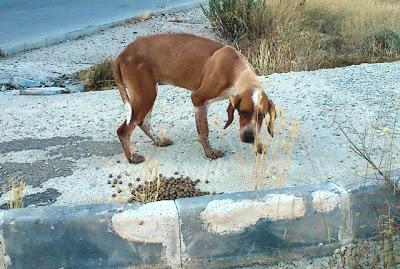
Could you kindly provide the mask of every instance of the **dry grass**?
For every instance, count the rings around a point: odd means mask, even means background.
[[[145,183],[146,181],[151,182],[154,178],[156,182],[156,186],[157,186],[155,190],[150,189],[150,185],[143,184],[143,190],[141,191],[135,191],[135,192],[132,196],[134,200],[140,203],[147,203],[154,202],[158,200],[160,185],[160,176],[158,173],[159,164],[159,160],[154,160],[156,161],[146,161],[146,167],[143,178]]]
[[[278,119],[275,131],[275,136],[271,139],[267,133],[265,133],[266,138],[259,134],[256,134],[255,145],[256,145],[260,142],[264,145],[261,153],[256,153],[257,149],[256,146],[253,149],[255,153],[252,171],[252,178],[254,182],[254,189],[256,190],[274,187],[281,187],[286,184],[291,163],[293,151],[300,126],[300,122],[297,120],[293,120],[288,124],[283,110],[278,110]]]
[[[243,159],[238,163],[244,176],[255,190],[277,187],[281,187],[286,184],[298,133],[300,126],[300,122],[292,118],[288,124],[284,109],[277,108],[277,117],[275,129],[275,135],[272,139],[267,132],[257,133],[255,135],[255,142],[253,145],[253,150],[254,154],[249,161],[249,159]],[[213,118],[213,124],[217,127],[222,129],[224,127],[217,118]],[[267,116],[262,125],[261,129],[265,129],[268,123],[269,118]],[[257,153],[257,146],[260,142],[263,145],[261,153]],[[232,149],[235,151],[238,150],[228,138],[227,141]]]
[[[9,209],[22,208],[23,206],[23,202],[24,192],[26,184],[24,181],[21,181],[17,182],[11,179],[9,179],[9,199],[7,203]]]
[[[340,268],[398,268],[400,264],[400,256],[398,255],[400,248],[400,218],[397,212],[400,210],[398,202],[395,197],[400,194],[400,178],[394,178],[390,171],[394,168],[394,162],[399,156],[399,150],[397,142],[400,135],[399,125],[400,113],[398,110],[392,115],[381,118],[372,124],[366,124],[363,129],[355,126],[350,122],[343,124],[337,123],[339,128],[347,139],[350,147],[354,153],[366,162],[365,177],[369,175],[371,170],[377,174],[377,180],[384,180],[393,186],[394,193],[392,199],[385,194],[385,207],[388,211],[383,214],[379,215],[379,232],[377,237],[374,241],[361,244],[356,248],[351,248],[347,251],[341,254],[340,260],[341,260]],[[387,102],[395,108],[399,107],[399,102],[393,97],[389,97]]]
[[[215,30],[224,38],[228,40],[248,57],[259,74],[304,70],[350,65],[365,62],[391,61],[400,59],[400,1],[378,0],[263,0],[258,1],[250,0],[209,0],[209,9],[204,10]]]
[[[114,86],[114,81],[112,69],[112,59],[104,59],[99,63],[89,68],[80,71],[76,74],[77,78],[84,82],[85,86],[85,90],[90,91],[94,91],[101,90],[110,89]]]
[[[158,173],[159,165],[159,159],[156,158],[155,160],[146,160],[143,175],[141,178],[144,182],[148,182],[155,181],[157,186],[155,190],[148,185],[144,184],[141,191],[136,191],[132,194],[130,188],[125,189],[123,186],[118,186],[116,190],[121,192],[112,199],[118,203],[127,203],[130,199],[143,204],[157,201],[159,197],[159,192],[161,180],[160,174]]]

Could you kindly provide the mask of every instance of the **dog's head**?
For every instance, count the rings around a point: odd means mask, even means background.
[[[230,102],[228,108],[227,107],[228,119],[224,128],[227,128],[232,122],[234,118],[234,111],[237,110],[240,118],[239,121],[239,136],[242,142],[249,143],[254,143],[255,139],[255,134],[259,132],[263,120],[268,113],[270,118],[267,128],[269,133],[273,138],[274,134],[273,130],[274,128],[274,124],[276,117],[276,112],[274,103],[270,100],[262,89],[249,89],[240,94],[230,98]]]

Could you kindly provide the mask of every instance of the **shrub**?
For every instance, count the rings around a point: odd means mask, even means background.
[[[239,49],[251,61],[258,73],[263,74],[302,70],[312,70],[320,68],[342,66],[367,62],[374,62],[396,60],[400,59],[399,41],[400,25],[400,2],[385,0],[341,0],[335,1],[327,0],[209,0],[209,9],[202,8],[217,33]]]
[[[104,59],[99,63],[87,69],[81,70],[76,76],[85,83],[85,89],[88,91],[102,90],[107,89],[111,89],[114,84],[113,74],[112,69],[112,59]]]

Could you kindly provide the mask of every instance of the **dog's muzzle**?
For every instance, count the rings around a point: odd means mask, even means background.
[[[242,141],[246,143],[253,143],[254,141],[254,133],[251,131],[244,131],[243,135],[242,136]]]

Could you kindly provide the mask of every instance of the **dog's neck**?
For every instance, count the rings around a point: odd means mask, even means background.
[[[229,92],[230,96],[235,96],[243,93],[244,91],[249,90],[257,89],[261,88],[260,83],[257,76],[251,68],[245,68],[247,69],[241,71]]]

